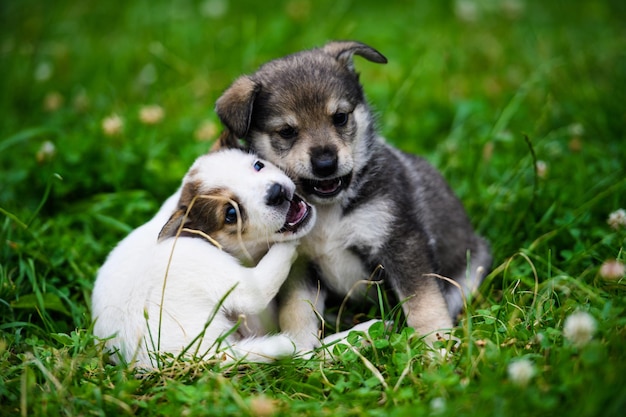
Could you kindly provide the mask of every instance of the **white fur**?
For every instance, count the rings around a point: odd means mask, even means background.
[[[372,124],[371,114],[363,102],[355,107],[353,114],[356,123],[357,129],[355,137],[360,139],[352,141],[352,166],[349,168],[354,172],[360,172],[369,159],[369,155],[371,150],[367,140],[359,140],[368,136],[367,129]],[[353,198],[355,195],[350,188],[346,191],[349,195],[340,198]],[[378,136],[374,139],[377,141],[385,141],[380,137]]]
[[[180,190],[166,201],[154,218],[131,233],[113,250],[100,270],[93,290],[92,307],[95,321],[94,334],[105,341],[106,348],[116,353],[112,360],[149,368],[158,366],[154,352],[209,358],[221,350],[227,358],[266,361],[294,353],[294,345],[286,335],[240,337],[237,332],[226,336],[232,329],[239,315],[256,315],[268,306],[286,278],[296,254],[296,239],[311,229],[314,219],[295,234],[272,234],[268,232],[251,236],[254,249],[261,241],[268,250],[255,267],[247,268],[237,258],[199,237],[174,237],[158,240],[159,233],[176,209],[181,194]],[[229,150],[203,156],[198,159],[183,182],[200,179],[207,188],[226,187],[241,197],[243,207],[251,222],[269,224],[269,230],[277,230],[285,220],[285,209],[264,205],[267,188],[273,183],[280,182],[293,190],[296,186],[279,170],[264,160],[265,168],[257,173],[252,167],[257,157],[236,150]],[[250,229],[258,231],[263,229],[250,224]],[[215,342],[225,336],[221,345]],[[270,245],[279,240],[286,241]]]
[[[355,245],[364,244],[378,250],[376,242],[384,243],[379,236],[386,236],[393,217],[387,203],[382,198],[368,202],[347,215],[343,214],[340,205],[321,205],[317,207],[318,220],[316,226],[302,241],[302,251],[321,268],[326,284],[334,291],[340,294],[348,294],[358,280],[368,280],[373,271],[369,270],[358,257],[346,248]]]

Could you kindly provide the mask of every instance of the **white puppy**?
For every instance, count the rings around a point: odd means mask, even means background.
[[[296,240],[311,230],[315,220],[314,209],[294,193],[295,185],[283,172],[271,164],[243,151],[230,149],[208,154],[198,158],[184,178],[181,188],[166,201],[154,218],[134,231],[113,250],[99,271],[93,292],[92,303],[95,336],[106,340],[106,348],[114,353],[113,360],[150,368],[158,365],[156,353],[210,358],[220,351],[226,358],[267,361],[294,353],[294,345],[286,335],[257,336],[233,330],[242,315],[251,317],[263,311],[275,296],[286,278],[296,255]]]

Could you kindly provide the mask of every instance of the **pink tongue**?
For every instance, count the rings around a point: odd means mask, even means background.
[[[299,202],[292,201],[287,215],[286,222],[287,224],[292,225],[300,222],[307,212],[306,208],[306,204],[302,201],[297,201]]]
[[[336,190],[338,186],[338,184],[337,180],[329,180],[327,181],[322,181],[318,183],[315,188],[319,191],[324,192],[332,192]]]

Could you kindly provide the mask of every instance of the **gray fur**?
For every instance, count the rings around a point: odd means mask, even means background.
[[[386,58],[372,47],[356,42],[331,42],[322,48],[304,51],[266,63],[254,74],[242,77],[217,100],[216,112],[227,129],[221,138],[221,146],[239,146],[241,138],[247,147],[284,169],[297,183],[301,192],[318,207],[318,222],[310,235],[303,239],[302,250],[312,266],[298,271],[314,271],[326,288],[344,295],[359,281],[369,277],[376,265],[384,266],[383,279],[392,286],[400,300],[410,299],[403,304],[408,323],[421,333],[433,336],[435,331],[450,327],[463,307],[463,297],[456,287],[434,276],[436,274],[456,281],[467,294],[477,289],[491,263],[489,247],[485,240],[476,235],[461,204],[441,175],[422,158],[402,152],[390,146],[376,133],[372,115],[353,67],[352,56],[359,55],[373,62],[386,63]],[[284,331],[301,334],[302,347],[310,346],[313,315],[305,325],[287,312],[281,312],[281,325]],[[301,295],[306,287],[319,305],[325,291],[317,292],[302,276],[293,276],[280,298],[290,298],[290,292]]]

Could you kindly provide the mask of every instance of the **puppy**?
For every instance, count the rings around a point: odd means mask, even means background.
[[[296,252],[296,241],[310,231],[315,221],[315,210],[295,193],[295,185],[283,172],[270,163],[239,150],[224,150],[199,157],[184,178],[181,188],[165,202],[154,218],[131,233],[113,250],[99,271],[93,292],[92,303],[95,336],[106,340],[106,347],[115,353],[112,360],[147,368],[158,367],[157,353],[207,358],[222,351],[227,358],[266,361],[294,353],[294,343],[284,334],[259,337],[245,334],[245,321],[235,333],[236,325],[242,314],[252,319],[268,306],[287,277]]]
[[[388,145],[376,132],[372,115],[353,65],[353,56],[357,55],[376,63],[387,63],[386,58],[373,48],[359,42],[331,42],[321,48],[303,51],[264,64],[256,73],[238,78],[216,102],[216,112],[226,128],[219,141],[222,147],[245,147],[277,165],[292,177],[305,198],[316,206],[318,219],[313,231],[303,239],[301,249],[308,259],[307,265],[292,269],[292,275],[281,292],[280,328],[296,336],[299,349],[308,349],[315,344],[319,324],[311,303],[321,315],[327,290],[342,296],[358,297],[357,284],[379,270],[402,304],[408,325],[432,341],[436,339],[436,331],[451,328],[464,304],[464,298],[478,287],[491,263],[490,249],[486,242],[474,232],[462,205],[439,173],[422,158],[402,152]],[[318,282],[322,283],[322,292],[318,293]]]

